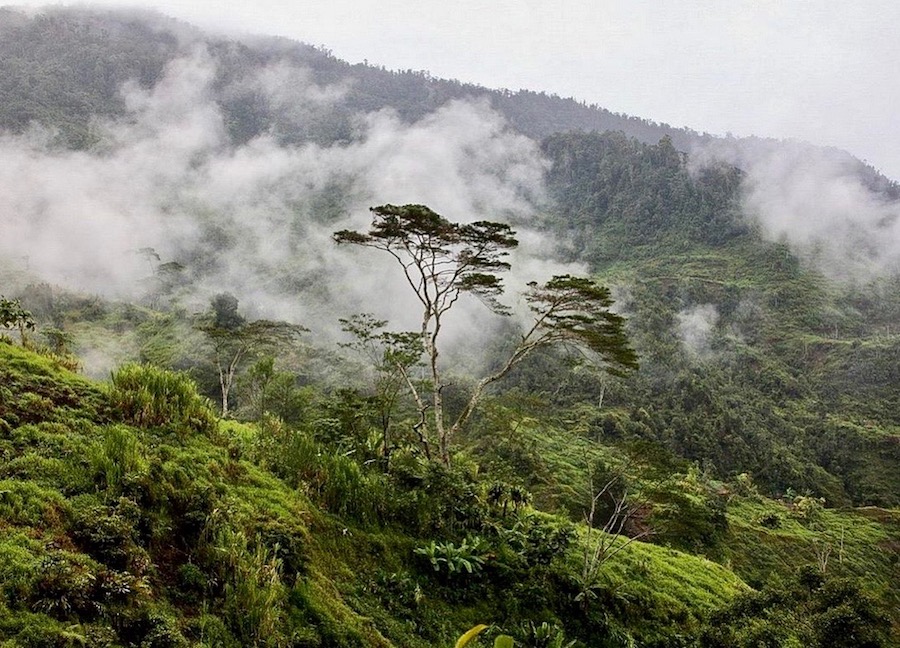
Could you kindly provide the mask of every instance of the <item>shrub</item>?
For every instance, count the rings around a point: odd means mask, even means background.
[[[521,626],[521,633],[523,645],[528,648],[571,648],[575,643],[575,641],[566,642],[564,632],[558,625],[544,622],[538,625],[533,622],[529,622]]]
[[[236,640],[222,620],[218,617],[212,614],[204,613],[190,623],[189,631],[193,638],[196,639],[200,646],[207,646],[221,648],[241,648],[242,644]]]
[[[95,484],[116,494],[128,493],[130,487],[138,483],[147,473],[148,465],[144,455],[144,450],[136,435],[125,426],[111,426],[103,430],[103,438],[89,448],[88,455]]]
[[[487,545],[481,538],[477,537],[464,539],[458,546],[452,542],[437,543],[433,541],[423,547],[415,549],[415,553],[424,557],[435,571],[446,580],[453,580],[456,576],[477,574],[482,571],[487,555]]]
[[[0,618],[2,618],[5,604],[14,605],[18,602],[27,598],[30,594],[33,579],[39,568],[41,559],[36,555],[37,549],[35,541],[18,532],[6,530],[0,540]]]
[[[50,521],[54,509],[59,510],[64,507],[64,501],[58,490],[51,488],[43,488],[32,481],[18,480],[0,480],[0,520],[10,524],[19,525],[25,525],[37,527]]]
[[[47,555],[42,562],[30,587],[32,608],[60,620],[65,620],[75,616],[87,619],[95,618],[100,613],[102,595],[97,581],[98,569],[96,565],[75,555],[60,552]]]
[[[770,511],[762,514],[755,520],[762,526],[771,529],[777,529],[781,527],[783,522],[783,518],[779,513]]]
[[[466,533],[482,532],[490,509],[481,496],[480,488],[471,475],[457,467],[449,468],[430,462],[417,467],[405,465],[402,470],[396,465],[391,477],[398,490],[395,510],[400,520],[417,533],[447,537],[459,537]]]
[[[138,573],[143,572],[150,561],[146,553],[136,542],[137,526],[141,516],[141,511],[135,503],[125,498],[121,498],[114,507],[101,504],[93,496],[79,496],[73,500],[69,530],[72,537],[85,552],[106,565],[119,570],[129,569]]]
[[[292,526],[282,520],[267,520],[260,525],[257,531],[257,540],[270,551],[278,561],[283,575],[289,583],[299,576],[306,575],[309,567],[310,559],[307,549],[308,535],[305,529],[301,525]]]
[[[815,525],[820,521],[824,510],[825,498],[817,498],[807,495],[794,497],[793,507],[795,515],[809,525]]]
[[[375,581],[372,585],[373,590],[378,594],[382,605],[395,612],[412,610],[420,607],[425,598],[424,591],[416,578],[406,571],[388,573],[379,572]]]
[[[152,613],[147,616],[146,623],[149,626],[140,644],[142,648],[187,648],[188,643],[178,629],[175,620],[166,615],[156,613]]]
[[[124,421],[140,427],[151,428],[158,427],[172,429],[180,434],[187,432],[212,433],[216,427],[216,419],[207,400],[199,395],[195,384],[185,374],[163,370],[149,365],[127,364],[112,374],[109,395],[113,408],[120,413]]]
[[[309,496],[330,513],[365,524],[379,524],[386,515],[390,500],[388,485],[383,474],[366,471],[353,459],[325,448],[305,433],[291,431],[280,427],[261,431],[257,452],[264,463],[271,465],[274,472],[295,487],[304,486]]]
[[[282,563],[275,553],[260,543],[252,542],[244,531],[234,529],[224,515],[211,516],[209,527],[206,532],[206,548],[210,566],[221,589],[221,602],[223,615],[232,633],[240,640],[242,645],[285,645],[284,632],[288,588],[281,581]]]
[[[499,529],[500,537],[515,553],[523,561],[525,566],[530,568],[540,565],[549,565],[555,557],[564,556],[576,535],[574,526],[566,522],[559,523],[548,518],[532,514],[521,516],[510,529]]]

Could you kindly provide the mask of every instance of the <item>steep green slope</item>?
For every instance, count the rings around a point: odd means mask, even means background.
[[[317,551],[309,527],[327,531],[334,523],[315,512],[303,496],[248,463],[234,460],[205,403],[182,376],[137,370],[117,373],[118,387],[95,385],[58,369],[45,359],[7,344],[0,344],[0,426],[3,432],[2,499],[0,520],[4,529],[1,634],[15,645],[63,645],[67,640],[95,645],[181,645],[186,639],[208,645],[279,645],[288,640],[283,631],[288,597],[292,614],[305,616],[307,638],[328,637],[385,646],[385,640],[338,597],[323,594],[306,604],[303,597],[333,588],[328,574],[308,564]]]
[[[271,447],[257,428],[217,422],[184,376],[129,366],[115,373],[112,385],[95,385],[57,368],[46,359],[7,343],[0,345],[0,432],[4,460],[0,472],[0,523],[3,527],[0,634],[15,645],[58,645],[68,640],[104,645],[420,645],[438,639],[445,642],[477,621],[517,622],[564,613],[572,577],[568,560],[519,556],[503,534],[508,525],[550,529],[559,523],[518,515],[488,523],[480,496],[451,493],[445,497],[399,486],[295,432],[283,431],[278,447]],[[653,618],[631,629],[649,636],[663,636],[689,623],[696,630],[704,613],[742,588],[739,580],[724,570],[681,554],[635,545],[624,561],[652,561],[664,587],[644,585],[637,610],[653,610]],[[466,530],[497,533],[480,553],[483,567],[472,575],[435,572],[412,551],[429,537],[457,537]],[[445,505],[457,510],[455,527],[440,511]],[[425,474],[453,486],[457,477]],[[550,593],[531,589],[553,582]]]
[[[299,431],[216,421],[184,376],[131,365],[116,372],[110,385],[93,384],[60,369],[47,359],[7,343],[0,345],[0,440],[4,459],[0,473],[0,555],[0,636],[9,645],[260,645],[444,645],[476,622],[493,621],[531,646],[541,621],[588,645],[667,645],[701,635],[705,617],[747,587],[721,565],[668,548],[634,542],[605,564],[587,591],[579,583],[585,541],[590,548],[599,536],[528,508],[503,513],[486,499],[483,483],[414,463],[398,463],[389,475],[363,467]],[[841,517],[848,530],[840,559],[855,566],[859,533],[888,537],[884,520],[859,525]],[[802,553],[783,542],[778,560],[798,561]],[[472,570],[448,571],[446,560],[471,560]],[[883,583],[887,573],[873,561],[874,582]],[[568,442],[547,456],[579,452]],[[536,444],[554,437],[522,432]],[[734,520],[749,518],[741,503]]]
[[[632,335],[642,359],[642,368],[628,384],[613,383],[605,401],[622,412],[608,430],[617,436],[658,440],[678,455],[699,462],[724,477],[747,471],[774,493],[811,489],[835,504],[855,503],[896,506],[900,498],[897,390],[900,337],[886,323],[897,314],[896,279],[886,278],[867,286],[841,287],[801,263],[785,245],[769,243],[739,217],[740,173],[731,167],[712,168],[696,176],[667,140],[651,147],[615,134],[567,134],[546,139],[543,149],[554,163],[549,178],[560,211],[549,218],[549,227],[572,240],[577,258],[588,260],[604,280],[622,287],[620,306],[631,318]]]

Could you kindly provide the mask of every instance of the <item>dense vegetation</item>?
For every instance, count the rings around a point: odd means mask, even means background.
[[[96,120],[124,115],[122,83],[153,87],[170,61],[202,42],[217,64],[216,97],[235,145],[267,132],[285,147],[350,140],[359,114],[389,107],[412,123],[454,98],[484,97],[521,133],[540,140],[549,198],[535,227],[567,243],[558,255],[584,264],[613,291],[641,370],[618,376],[557,348],[537,349],[487,390],[445,447],[446,461],[429,460],[418,436],[428,409],[407,396],[408,370],[419,362],[419,347],[372,316],[346,314],[341,345],[298,324],[251,319],[234,296],[221,291],[196,314],[185,299],[201,265],[223,253],[226,235],[213,227],[202,256],[151,265],[155,281],[130,301],[109,300],[40,281],[40,268],[23,268],[19,257],[0,261],[0,410],[0,644],[12,646],[409,646],[446,645],[480,622],[526,646],[886,646],[900,643],[900,331],[900,279],[889,274],[862,285],[830,282],[783,243],[769,242],[741,213],[742,170],[726,164],[695,170],[684,152],[702,136],[539,93],[492,91],[419,73],[348,64],[319,49],[269,38],[243,43],[210,37],[159,16],[56,10],[30,17],[5,9],[0,14],[0,129],[15,134],[40,125],[54,133],[53,146],[90,152],[101,146]],[[242,83],[266,65],[284,60],[303,66],[316,84],[345,88],[337,105],[295,118]],[[464,370],[442,365],[443,384],[414,383],[439,393],[449,420],[458,420],[477,381]],[[101,353],[112,358],[109,380],[95,383],[77,374],[82,363]],[[516,335],[511,324],[484,352],[488,366],[507,357]],[[861,166],[868,184],[889,200],[899,188]],[[304,278],[282,286],[290,300],[322,289]],[[343,189],[336,184],[322,203],[340,213]],[[506,263],[486,258],[492,272]]]
[[[551,176],[561,209],[553,225],[569,233],[577,255],[591,260],[600,275],[631,286],[626,308],[632,311],[633,336],[644,359],[644,369],[629,383],[604,419],[605,429],[622,438],[652,439],[724,476],[747,471],[774,493],[813,491],[833,504],[897,505],[900,488],[894,466],[900,457],[896,440],[899,337],[887,332],[900,315],[895,277],[866,286],[840,287],[804,267],[783,244],[767,243],[737,217],[737,192],[741,173],[730,167],[708,169],[695,179],[668,140],[648,146],[615,134],[569,134],[548,138],[543,146],[554,162]],[[703,314],[703,339],[692,348],[677,339],[687,315]]]
[[[682,644],[721,645],[722,636],[754,637],[760,623],[781,614],[779,601],[791,595],[770,579],[776,573],[789,579],[799,565],[816,565],[803,583],[815,601],[802,617],[819,635],[818,614],[877,645],[886,645],[889,623],[881,610],[897,603],[890,579],[897,566],[887,553],[900,521],[885,510],[878,514],[823,510],[813,497],[786,504],[764,499],[744,480],[728,485],[711,481],[682,461],[656,458],[643,447],[603,448],[581,433],[530,427],[543,424],[522,418],[511,444],[496,438],[482,456],[495,458],[488,475],[476,476],[471,460],[451,471],[412,455],[395,456],[389,473],[365,458],[364,440],[351,436],[366,408],[345,400],[351,395],[302,390],[302,413],[292,426],[270,416],[254,425],[220,421],[186,376],[136,364],[120,368],[107,386],[90,383],[57,366],[59,362],[7,343],[0,346],[0,400],[3,458],[0,521],[3,526],[0,628],[12,645],[39,646],[76,642],[91,645],[444,645],[476,622],[491,621],[530,646],[565,638],[593,645],[671,645],[676,635]],[[587,494],[578,474],[584,457],[607,474],[625,461],[623,477],[642,499],[641,512],[627,524],[655,526],[659,545],[634,543],[602,561],[597,571],[585,573],[585,551],[599,547],[600,532],[533,509],[524,487],[498,479],[505,454],[522,445],[533,462],[546,458],[539,470],[553,479],[534,495],[543,508],[576,507]],[[751,582],[770,582],[755,603],[728,603],[735,595],[750,596],[738,573]],[[704,554],[730,565],[732,570],[682,551]]]

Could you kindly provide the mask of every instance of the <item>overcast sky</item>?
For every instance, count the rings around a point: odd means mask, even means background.
[[[317,0],[256,0],[240,3],[217,0],[153,0],[143,3],[106,1],[102,5],[151,6],[205,28],[281,35],[331,49],[336,56],[353,62],[366,61],[396,69],[428,70],[434,75],[500,88],[543,90],[595,103],[612,110],[710,133],[794,138],[845,148],[893,178],[900,179],[900,133],[895,112],[900,103],[900,4],[894,0],[536,0]],[[28,0],[14,4],[40,6],[40,0]]]

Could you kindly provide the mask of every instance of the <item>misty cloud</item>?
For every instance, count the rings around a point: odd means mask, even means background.
[[[711,304],[700,304],[679,312],[677,316],[678,334],[684,348],[689,355],[698,359],[704,359],[710,356],[712,352],[711,347],[712,336],[719,319],[719,314],[715,306]]]
[[[742,198],[745,215],[758,224],[763,234],[772,240],[787,242],[803,258],[832,278],[844,280],[866,280],[900,271],[900,201],[890,199],[885,191],[887,181],[844,152],[793,142],[778,142],[763,140],[719,140],[694,153],[694,164],[701,166],[719,160],[738,166],[746,172]]]
[[[335,327],[336,317],[368,310],[393,320],[401,318],[413,303],[395,268],[371,251],[337,249],[330,237],[334,229],[367,227],[369,205],[422,202],[451,220],[489,219],[523,223],[542,199],[542,180],[545,166],[535,142],[511,132],[486,103],[452,102],[414,124],[406,124],[388,110],[360,116],[354,141],[326,147],[310,143],[283,147],[272,133],[237,146],[231,142],[214,95],[215,61],[202,47],[169,65],[163,78],[150,90],[131,83],[122,89],[128,115],[114,122],[96,124],[102,142],[88,153],[54,149],[45,133],[0,137],[0,256],[10,259],[28,255],[32,269],[47,281],[112,297],[136,298],[147,288],[150,272],[169,260],[183,263],[194,290],[181,299],[201,309],[210,295],[226,290],[236,294],[251,314],[290,319],[311,326]],[[294,107],[297,120],[341,98],[344,89],[314,85],[305,70],[280,64],[268,68],[251,84],[276,106]],[[519,237],[534,250],[517,250],[516,262],[529,276],[510,275],[509,285],[520,286],[573,268],[543,261],[548,243],[523,231]],[[483,306],[474,305],[461,313],[462,328],[485,326]],[[138,252],[148,247],[159,255],[159,261]]]

